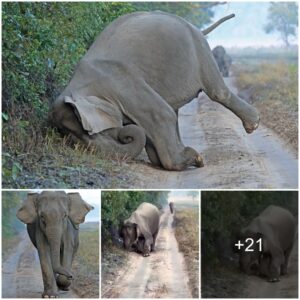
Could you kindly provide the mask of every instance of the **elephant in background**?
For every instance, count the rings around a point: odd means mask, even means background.
[[[54,298],[58,297],[58,288],[62,290],[68,290],[73,280],[73,275],[71,271],[72,262],[79,245],[78,235],[79,233],[79,224],[85,222],[85,215],[94,208],[84,201],[81,197],[79,193],[70,193],[68,194],[63,191],[44,191],[40,194],[36,193],[29,193],[27,197],[23,202],[22,207],[17,211],[17,216],[21,221],[27,225],[27,230],[31,241],[38,251],[42,273],[44,286],[43,298]]]
[[[174,212],[174,202],[170,201],[169,204],[169,206],[171,214],[175,213]]]
[[[178,127],[178,110],[198,96],[199,92],[205,92],[208,97],[229,109],[240,119],[247,133],[251,133],[258,127],[259,117],[255,108],[230,91],[225,84],[211,51],[205,36],[217,26],[234,15],[223,18],[205,30],[201,31],[180,17],[162,12],[136,12],[119,17],[104,29],[78,64],[68,85],[52,105],[50,116],[52,123],[62,131],[69,133],[85,143],[93,146],[103,153],[134,158],[145,148],[152,164],[167,170],[183,170],[190,167],[203,167],[203,159],[196,150],[185,146],[181,139]]]
[[[212,51],[214,57],[217,63],[219,69],[224,78],[229,76],[229,70],[232,63],[232,59],[231,58],[226,52],[225,48],[222,46],[216,46]]]
[[[159,211],[157,207],[149,203],[144,202],[139,205],[137,209],[133,212],[129,218],[124,221],[121,230],[121,236],[124,242],[124,246],[126,250],[140,252],[144,257],[149,256],[151,251],[154,251],[155,247],[156,238],[159,230],[160,219],[160,215]]]
[[[248,226],[244,228],[240,234],[239,240],[245,245],[240,251],[240,256],[239,261],[241,270],[250,275],[253,274],[266,276],[270,282],[274,282],[279,281],[279,276],[287,273],[289,257],[293,247],[297,232],[297,228],[296,221],[292,214],[287,210],[278,206],[271,205],[264,209],[258,217],[254,218]],[[246,252],[246,238],[253,238],[253,252]],[[257,240],[262,239],[261,250]]]

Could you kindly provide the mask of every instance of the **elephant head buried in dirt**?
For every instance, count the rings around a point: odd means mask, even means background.
[[[159,211],[157,207],[149,203],[143,202],[131,215],[129,218],[124,221],[121,231],[121,237],[123,238],[124,244],[125,249],[132,251],[137,250],[137,252],[141,252],[144,256],[149,256],[151,251],[154,251],[155,247],[156,238],[159,230],[160,219],[160,215]]]
[[[241,232],[240,240],[244,245],[240,252],[240,257],[239,261],[241,270],[250,275],[259,275],[267,277],[270,282],[279,281],[279,276],[287,273],[289,257],[293,247],[297,231],[295,218],[293,216],[288,210],[280,207],[271,205],[269,206],[245,228]],[[248,249],[252,249],[255,251],[245,251],[250,242],[246,243],[246,239],[253,239],[253,245]],[[261,242],[257,241],[261,238]]]
[[[151,163],[168,170],[183,170],[190,166],[203,167],[203,159],[196,150],[184,146],[180,136],[178,124],[178,110],[196,97],[203,90],[209,98],[225,106],[240,118],[246,131],[250,133],[258,127],[259,117],[256,109],[242,100],[228,89],[224,82],[205,37],[214,28],[233,15],[224,18],[202,32],[197,28],[180,17],[162,12],[137,12],[120,17],[109,25],[98,37],[78,64],[71,80],[66,88],[53,104],[50,115],[53,123],[64,132],[69,132],[87,144],[95,146],[102,152],[134,158],[145,148]]]
[[[39,256],[43,277],[44,289],[43,298],[54,298],[58,296],[58,288],[62,290],[68,290],[73,280],[73,275],[71,272],[73,258],[79,245],[78,237],[79,231],[79,224],[84,222],[85,215],[94,208],[82,199],[79,193],[70,193],[68,194],[63,191],[43,191],[41,194],[35,193],[28,194],[27,199],[23,202],[22,206],[17,213],[17,217],[27,225],[27,230],[33,245],[37,248]]]

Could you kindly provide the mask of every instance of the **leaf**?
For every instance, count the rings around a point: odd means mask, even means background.
[[[2,118],[4,121],[8,121],[9,119],[9,117],[7,113],[3,112],[2,113]]]
[[[15,180],[16,180],[18,173],[22,171],[22,167],[18,162],[14,162],[12,168],[12,179]]]

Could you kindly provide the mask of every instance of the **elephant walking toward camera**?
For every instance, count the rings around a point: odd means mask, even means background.
[[[62,290],[68,290],[73,280],[73,275],[71,271],[72,263],[75,254],[78,248],[79,242],[78,238],[79,230],[79,224],[84,222],[85,215],[94,208],[82,199],[79,193],[66,193],[62,191],[45,191],[40,194],[36,193],[30,193],[17,213],[17,217],[24,223],[27,224],[27,230],[31,241],[38,251],[42,272],[44,287],[43,298],[56,298],[58,295],[58,288]]]
[[[212,30],[230,16],[223,19],[202,32],[197,28],[180,17],[162,12],[137,12],[120,17],[109,25],[102,32],[79,63],[69,84],[54,103],[50,115],[52,122],[64,132],[70,133],[89,145],[93,145],[102,152],[134,158],[145,148],[151,163],[167,170],[182,170],[191,166],[203,167],[203,159],[197,151],[183,145],[178,128],[178,110],[196,97],[202,90],[211,99],[223,105],[240,118],[247,133],[251,133],[258,127],[259,117],[256,109],[231,92],[225,84],[205,37]]]
[[[292,214],[287,210],[281,207],[273,205],[269,206],[245,228],[242,230],[240,239],[245,246],[240,251],[240,269],[248,274],[254,274],[266,276],[270,282],[279,281],[279,276],[287,273],[289,257],[293,248],[294,242],[296,238],[297,228],[296,221]],[[246,252],[246,239],[253,239],[253,252]]]
[[[121,231],[121,236],[123,239],[125,248],[130,251],[136,250],[141,253],[145,256],[149,256],[151,251],[154,251],[155,247],[156,238],[159,230],[160,219],[160,215],[159,211],[156,206],[149,203],[143,202],[131,215],[129,218],[124,221]]]

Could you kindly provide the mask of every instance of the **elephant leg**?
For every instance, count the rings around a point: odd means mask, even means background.
[[[290,255],[292,251],[293,247],[293,245],[290,246],[292,247],[290,247],[285,251],[284,256],[284,262],[282,266],[281,267],[281,275],[286,275],[287,273],[287,269]]]
[[[56,282],[55,277],[52,266],[49,247],[45,239],[42,235],[38,229],[37,236],[37,246],[40,262],[44,287],[44,291],[42,295],[43,298],[54,298],[58,297],[58,291]]]
[[[147,146],[148,150],[152,148],[148,146],[152,144],[163,167],[168,170],[182,170],[192,166],[200,167],[203,166],[203,161],[199,154],[193,149],[189,147],[185,147],[182,143],[177,128],[177,117],[172,107],[158,94],[140,78],[130,78],[135,81],[130,84],[130,82],[126,82],[127,88],[122,91],[122,105],[131,120],[136,124],[145,130],[147,137],[150,141]],[[158,161],[153,154],[151,158],[156,162]],[[135,94],[131,93],[135,90]]]
[[[150,161],[151,161],[152,164],[159,167],[162,167],[162,165],[159,159],[158,155],[154,146],[150,140],[148,139],[147,139],[145,148]]]
[[[281,265],[283,264],[284,260],[284,256],[282,252],[278,252],[276,256],[274,255],[272,256],[270,266],[270,272],[268,278],[269,281],[272,282],[276,282],[280,280],[279,278],[281,271]]]
[[[157,235],[158,235],[158,231],[156,231],[153,235],[153,242],[151,246],[151,251],[155,251],[155,247]]]
[[[205,78],[201,78],[201,83],[203,86],[203,90],[211,100],[215,101],[221,104],[233,112],[236,116],[240,118],[247,133],[251,133],[258,127],[259,121],[259,116],[257,111],[254,107],[247,103],[229,90],[226,85],[214,60],[213,62],[211,57],[208,56],[203,58],[203,60],[207,59],[207,63],[202,66],[207,68],[200,70],[200,74],[205,74]]]

